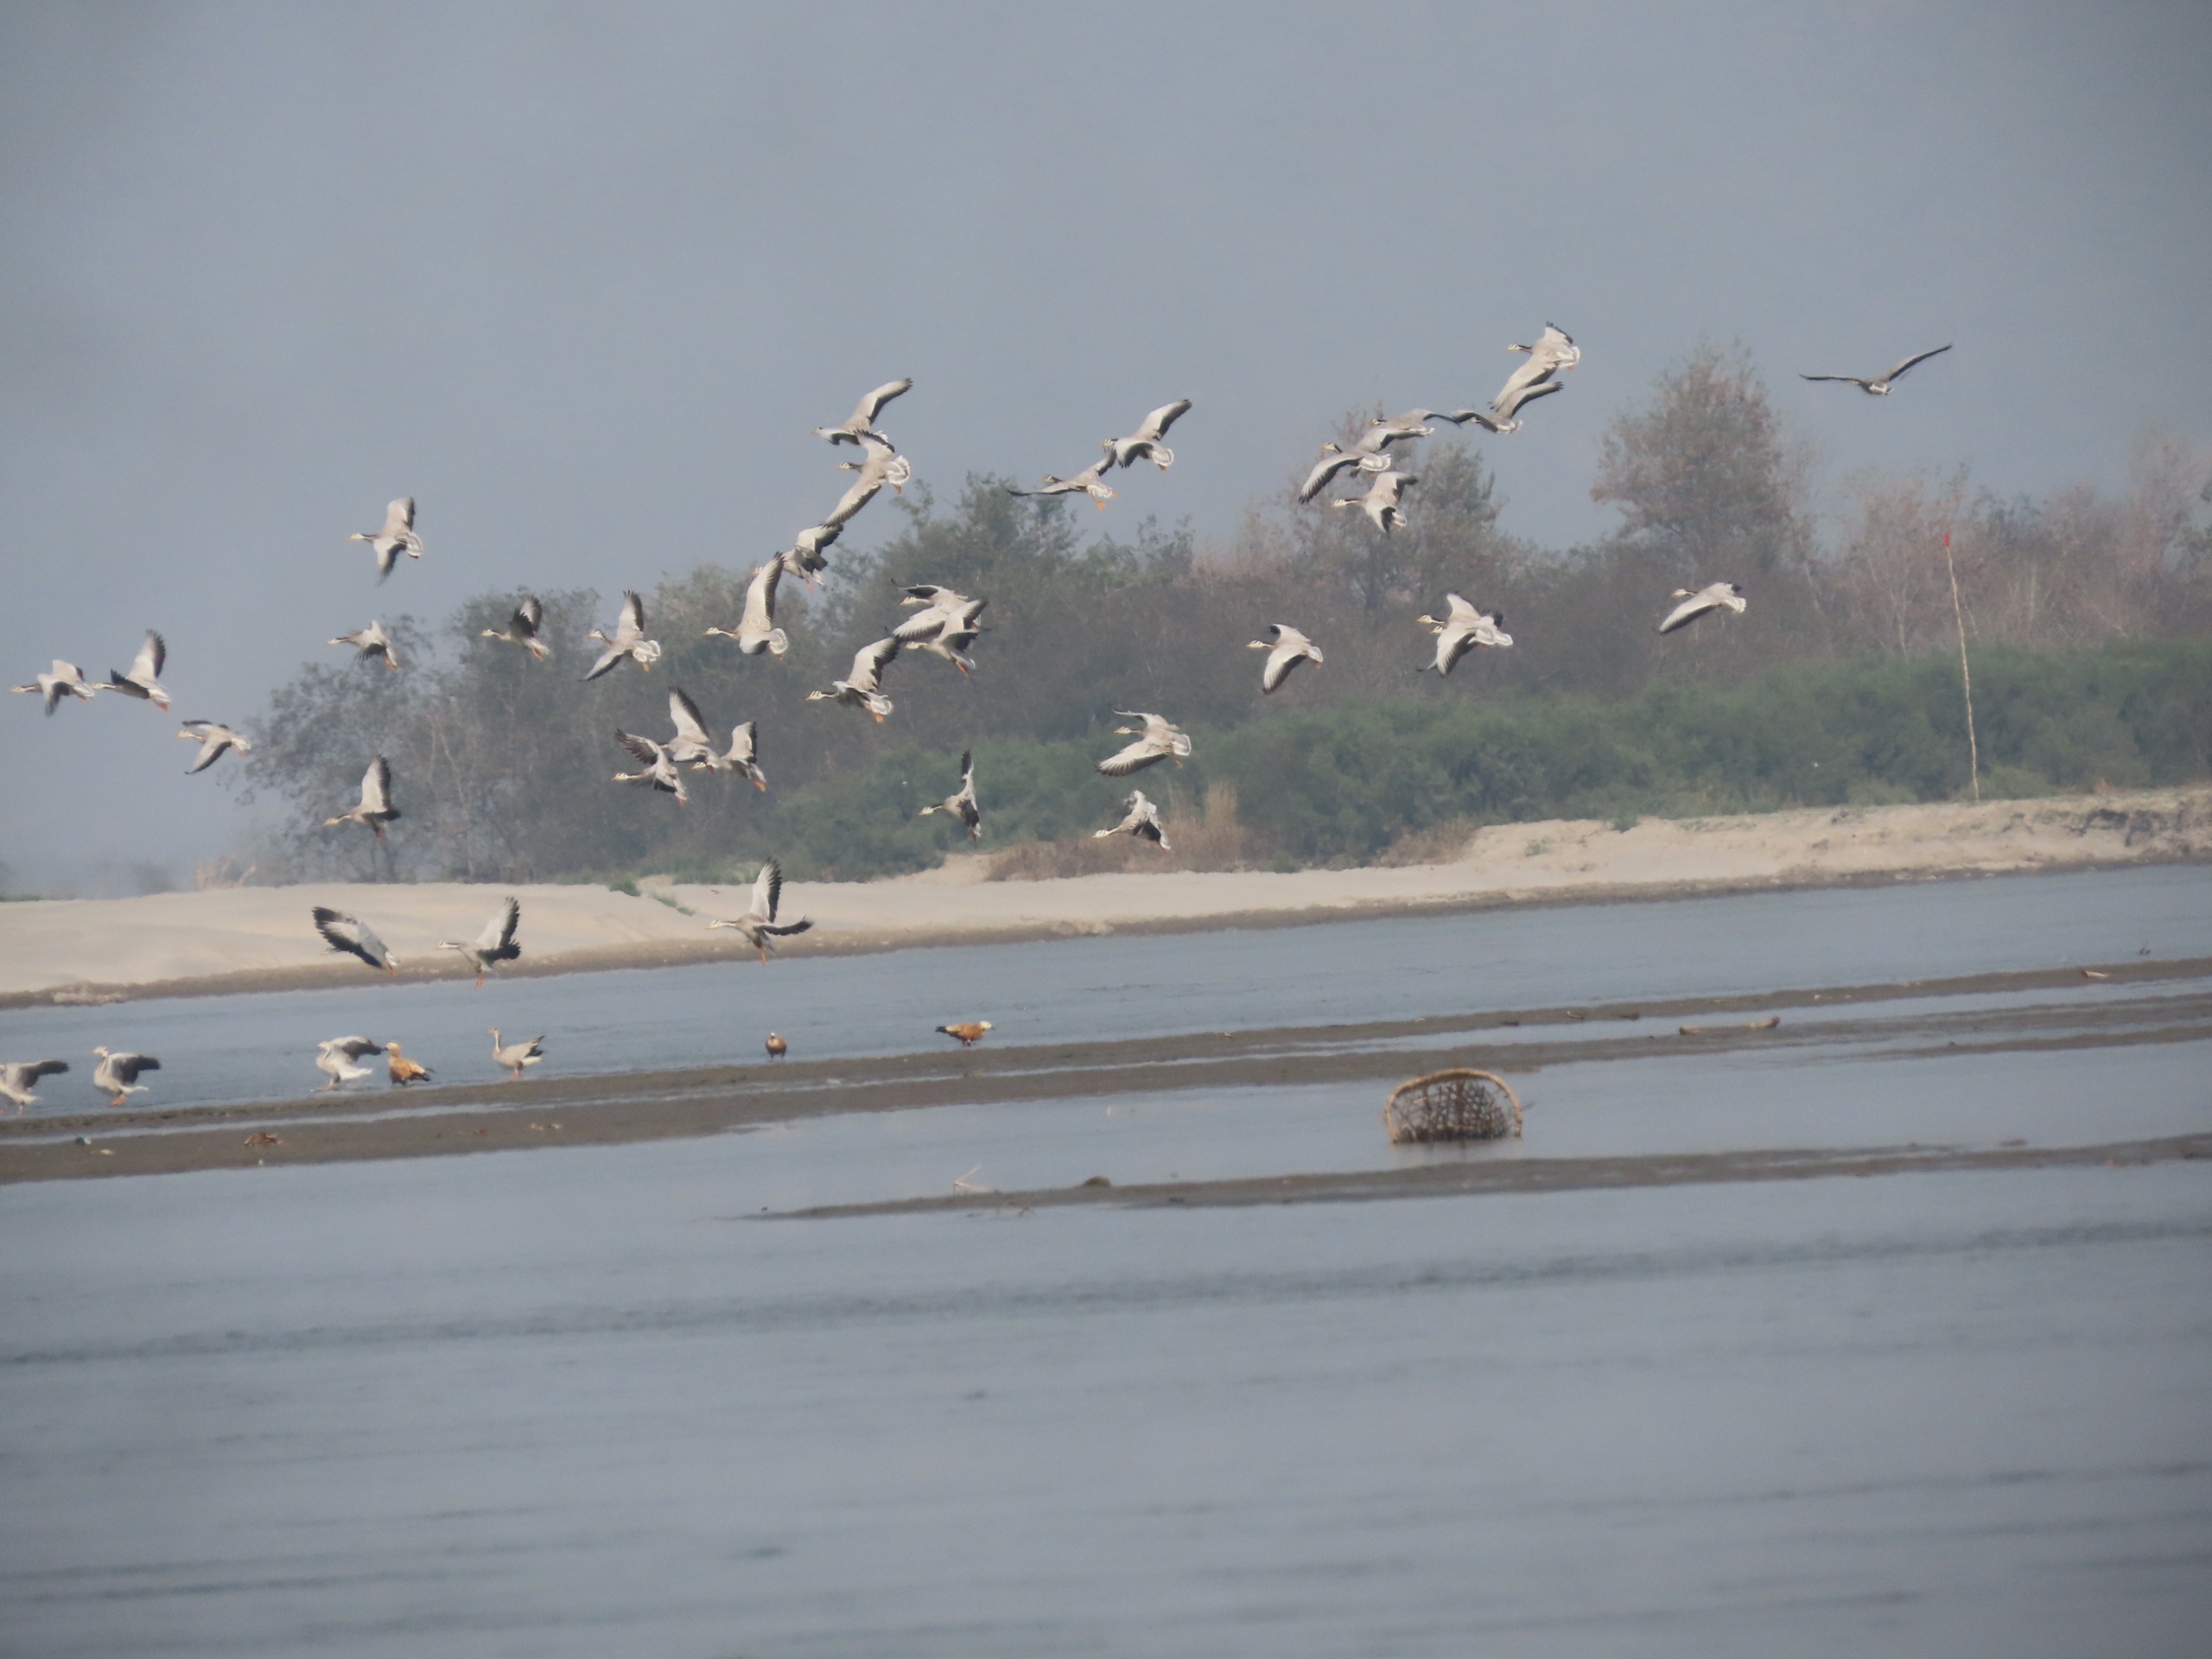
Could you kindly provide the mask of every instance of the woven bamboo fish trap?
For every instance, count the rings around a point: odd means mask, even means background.
[[[1400,1144],[1520,1137],[1522,1131],[1523,1109],[1510,1085],[1501,1077],[1484,1071],[1462,1068],[1440,1071],[1408,1081],[1393,1090],[1383,1110],[1384,1120],[1391,1142]]]

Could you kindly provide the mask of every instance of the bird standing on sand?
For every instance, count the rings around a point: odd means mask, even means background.
[[[543,620],[543,604],[536,595],[525,595],[515,610],[505,631],[486,628],[480,630],[480,637],[502,640],[523,647],[537,660],[545,660],[550,651],[540,636]]]
[[[357,649],[362,661],[381,659],[387,669],[396,671],[399,668],[392,642],[378,620],[372,620],[369,625],[351,633],[333,638],[327,643],[333,645],[349,645]]]
[[[324,906],[316,906],[310,912],[315,928],[333,950],[357,957],[372,968],[394,974],[400,960],[391,953],[378,936],[371,928],[353,917]]]
[[[770,1062],[785,1058],[788,1052],[788,1042],[778,1033],[772,1031],[766,1039],[764,1047]]]
[[[1739,586],[1731,582],[1716,582],[1695,592],[1678,588],[1669,596],[1682,602],[1677,604],[1658,625],[1656,632],[1662,635],[1681,629],[1703,617],[1723,610],[1739,614],[1745,610],[1748,603]]]
[[[149,630],[130,671],[126,672],[111,670],[109,679],[97,689],[113,690],[139,700],[149,700],[165,710],[170,706],[170,696],[157,680],[166,660],[165,639],[158,631]]]
[[[521,952],[516,938],[519,916],[518,899],[510,895],[473,943],[441,941],[436,948],[461,952],[475,967],[475,985],[482,988],[486,973],[501,963],[518,960]]]
[[[705,637],[721,637],[733,639],[742,654],[754,655],[765,651],[780,658],[788,650],[789,640],[786,632],[775,625],[772,614],[777,588],[785,566],[780,556],[756,568],[748,582],[741,619],[735,631],[710,626],[703,632]]]
[[[595,680],[610,671],[625,658],[634,660],[645,672],[663,654],[659,642],[645,638],[645,618],[642,599],[635,590],[626,590],[614,632],[611,637],[600,628],[590,631],[586,637],[601,640],[606,647],[583,678],[586,682]]]
[[[543,1058],[542,1045],[544,1039],[541,1036],[503,1046],[499,1028],[490,1028],[489,1033],[493,1040],[493,1055],[496,1064],[508,1071],[509,1080],[520,1079],[524,1067],[539,1064]]]
[[[1154,410],[1135,432],[1126,436],[1103,441],[1109,467],[1133,467],[1140,460],[1151,460],[1163,472],[1174,463],[1174,453],[1161,442],[1169,428],[1193,406],[1186,397]]]
[[[356,1035],[326,1040],[318,1046],[315,1065],[329,1079],[319,1092],[334,1091],[340,1084],[371,1076],[372,1068],[356,1064],[365,1055],[385,1053],[385,1047],[365,1037]]]
[[[377,533],[356,532],[348,537],[349,540],[370,543],[377,560],[379,582],[389,577],[401,550],[419,560],[423,548],[423,542],[413,528],[416,507],[413,498],[398,498],[389,502],[385,524]]]
[[[1116,825],[1093,832],[1093,838],[1104,838],[1125,833],[1137,838],[1153,841],[1164,851],[1172,850],[1158,814],[1157,807],[1140,790],[1133,791],[1125,804],[1127,815]]]
[[[959,791],[938,804],[920,808],[918,817],[926,817],[941,811],[953,814],[965,826],[970,840],[980,839],[981,813],[976,792],[972,751],[963,751],[961,760],[962,785]]]
[[[136,1083],[141,1072],[161,1070],[161,1062],[156,1058],[124,1051],[111,1051],[105,1047],[95,1047],[91,1052],[101,1061],[93,1075],[93,1085],[110,1095],[111,1106],[122,1106],[130,1093],[148,1091],[147,1086]]]
[[[1440,676],[1448,676],[1459,658],[1477,647],[1510,648],[1513,644],[1511,636],[1503,632],[1503,614],[1488,615],[1456,593],[1446,593],[1447,615],[1442,620],[1423,613],[1415,620],[1437,636],[1433,667]]]
[[[1801,374],[1801,378],[1811,381],[1831,381],[1852,385],[1871,396],[1887,396],[1894,382],[1917,364],[1952,349],[1951,345],[1948,345],[1915,354],[1899,363],[1885,373],[1871,379],[1843,375],[1822,374]]]
[[[1192,753],[1192,743],[1187,734],[1160,715],[1146,712],[1114,710],[1118,716],[1141,720],[1143,728],[1122,727],[1114,728],[1116,734],[1136,735],[1138,741],[1095,765],[1096,772],[1112,777],[1128,776],[1166,759],[1173,758],[1178,765]]]
[[[864,395],[846,421],[834,427],[816,427],[812,431],[834,444],[859,444],[864,435],[878,435],[873,424],[887,404],[912,389],[913,383],[910,378],[902,378],[879,386]]]
[[[804,918],[788,925],[777,922],[784,878],[779,862],[772,859],[764,863],[753,887],[749,909],[735,919],[715,918],[707,923],[709,931],[724,928],[734,930],[758,950],[762,963],[767,963],[774,938],[795,935],[810,929],[811,920]]]
[[[94,686],[86,682],[80,670],[62,659],[53,659],[50,671],[35,676],[34,683],[10,687],[12,692],[22,694],[36,694],[43,699],[45,715],[51,716],[62,696],[70,696],[86,702],[93,701]]]
[[[1310,659],[1319,667],[1324,661],[1322,653],[1301,631],[1286,625],[1273,623],[1267,625],[1270,639],[1250,641],[1248,648],[1266,651],[1269,653],[1263,664],[1262,683],[1263,694],[1273,694],[1299,662]]]
[[[194,741],[201,746],[194,762],[187,771],[188,776],[204,771],[213,764],[227,750],[234,749],[241,753],[250,753],[252,746],[246,739],[220,722],[200,720],[184,721],[186,728],[175,734],[179,738]]]
[[[943,1024],[933,1028],[937,1032],[954,1038],[964,1048],[970,1048],[982,1040],[985,1034],[995,1027],[988,1019],[972,1021]]]
[[[385,843],[384,825],[399,819],[402,814],[391,801],[391,775],[387,759],[380,754],[372,760],[363,777],[360,803],[354,808],[326,820],[326,828],[353,821],[370,829],[379,844]]]
[[[399,1043],[392,1040],[386,1045],[388,1077],[392,1085],[404,1087],[416,1081],[430,1080],[434,1074],[430,1069],[404,1055]]]
[[[672,793],[678,805],[688,804],[689,797],[683,775],[666,747],[652,739],[616,728],[614,733],[617,741],[645,767],[639,772],[618,772],[613,775],[613,782],[644,782],[658,791]]]
[[[16,1062],[0,1065],[0,1097],[15,1103],[17,1116],[29,1104],[36,1103],[37,1097],[31,1090],[40,1079],[47,1076],[65,1073],[70,1070],[69,1063],[58,1059],[46,1059],[34,1062]]]
[[[868,710],[880,724],[893,709],[893,702],[880,692],[880,676],[899,653],[901,645],[896,638],[887,637],[861,647],[855,654],[847,679],[833,681],[831,690],[808,692],[806,701],[830,700]]]

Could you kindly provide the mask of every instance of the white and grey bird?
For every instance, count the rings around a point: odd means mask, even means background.
[[[710,751],[694,764],[696,770],[742,773],[759,791],[766,791],[765,774],[757,763],[757,723],[749,720],[733,727],[728,751],[718,754]]]
[[[972,751],[964,751],[961,758],[962,784],[960,790],[939,803],[919,809],[918,817],[926,817],[941,811],[954,815],[966,828],[970,840],[980,839],[981,812],[975,788],[975,777]]]
[[[1468,410],[1456,411],[1449,417],[1460,424],[1471,420],[1493,434],[1507,435],[1519,430],[1523,423],[1517,412],[1529,403],[1565,390],[1561,383],[1548,380],[1523,385],[1501,392],[1489,411]]]
[[[800,532],[791,548],[777,556],[777,562],[785,570],[801,578],[811,588],[817,586],[817,576],[828,567],[824,551],[839,539],[842,532],[842,523],[817,524]]]
[[[1548,382],[1559,372],[1573,371],[1579,365],[1582,353],[1571,337],[1554,324],[1548,322],[1535,345],[1515,343],[1506,348],[1509,352],[1528,353],[1529,361],[1517,367],[1493,402],[1493,410],[1516,393],[1530,386]]]
[[[1853,385],[1869,395],[1887,396],[1895,381],[1916,365],[1951,349],[1951,345],[1947,345],[1910,356],[1884,373],[1873,378],[1862,378],[1852,376],[1827,374],[1801,374],[1801,378],[1811,381],[1839,382]]]
[[[746,912],[733,919],[709,919],[709,930],[726,928],[736,931],[758,950],[764,963],[767,961],[775,938],[794,935],[810,930],[811,920],[804,918],[787,924],[777,920],[784,878],[779,863],[772,858],[763,865],[752,888],[750,906]]]
[[[66,1060],[45,1059],[33,1062],[15,1062],[0,1064],[0,1097],[14,1103],[18,1116],[28,1106],[37,1103],[38,1096],[31,1091],[41,1077],[68,1072],[71,1068]]]
[[[460,952],[474,965],[476,988],[482,988],[486,974],[503,962],[518,960],[521,951],[517,938],[519,918],[519,900],[510,895],[474,942],[441,941],[436,948]]]
[[[715,746],[696,701],[680,687],[671,687],[668,701],[670,719],[675,729],[673,738],[664,746],[671,761],[677,764],[707,762],[715,753]]]
[[[355,808],[325,820],[327,828],[350,822],[359,823],[371,830],[379,845],[385,842],[384,825],[398,820],[404,815],[391,802],[391,774],[387,758],[378,754],[368,766],[362,780],[360,801]]]
[[[895,638],[885,637],[859,649],[846,679],[833,681],[831,690],[808,692],[806,701],[832,700],[868,710],[880,724],[893,709],[893,703],[880,692],[880,675],[897,657],[901,645]]]
[[[1249,648],[1269,652],[1262,665],[1262,686],[1263,694],[1272,694],[1300,661],[1310,660],[1319,666],[1325,661],[1321,652],[1301,631],[1281,623],[1268,624],[1269,638],[1249,642]]]
[[[377,558],[379,582],[389,577],[402,550],[413,558],[420,559],[423,543],[413,529],[416,507],[413,498],[398,498],[389,502],[385,524],[378,532],[354,532],[347,539],[369,543]]]
[[[1154,842],[1164,850],[1172,850],[1158,814],[1157,806],[1137,789],[1127,798],[1125,816],[1116,825],[1094,832],[1093,838],[1102,839],[1125,833],[1135,837]]]
[[[372,1075],[372,1068],[357,1064],[365,1056],[384,1054],[384,1046],[364,1036],[351,1035],[327,1040],[318,1046],[315,1064],[329,1079],[318,1092],[334,1090],[342,1083],[354,1081]]]
[[[550,649],[541,637],[543,612],[542,602],[536,595],[525,595],[515,610],[505,630],[486,628],[480,631],[480,637],[501,640],[520,646],[529,652],[535,660],[544,660],[550,653]]]
[[[898,493],[912,476],[912,463],[879,435],[870,432],[855,439],[864,454],[861,461],[840,462],[840,470],[853,470],[858,474],[823,522],[830,526],[841,526],[851,519],[887,483]]]
[[[964,676],[972,675],[976,664],[968,652],[980,635],[980,628],[969,627],[945,627],[930,637],[902,642],[901,649],[909,652],[918,651],[938,656],[951,664]]]
[[[773,613],[777,589],[786,566],[783,556],[778,556],[756,568],[748,581],[741,618],[735,630],[711,626],[704,631],[704,637],[723,637],[733,640],[742,654],[753,655],[766,652],[780,658],[788,651],[789,640],[786,632],[775,625]]]
[[[1457,593],[1446,593],[1446,616],[1440,620],[1425,613],[1415,620],[1436,635],[1433,669],[1441,676],[1449,676],[1454,665],[1464,655],[1478,647],[1504,648],[1513,645],[1512,637],[1503,631],[1503,614],[1487,614]],[[1423,672],[1431,665],[1423,664]]]
[[[310,913],[316,930],[333,950],[356,957],[372,969],[395,974],[400,959],[392,954],[372,929],[354,917],[325,906],[315,906]]]
[[[1065,479],[1049,474],[1045,475],[1040,487],[1032,490],[1008,486],[1006,493],[1015,497],[1046,497],[1066,494],[1084,493],[1089,495],[1099,510],[1103,511],[1107,502],[1115,497],[1116,492],[1103,481],[1103,474],[1115,464],[1109,454],[1077,474]]]
[[[1110,465],[1126,469],[1134,467],[1139,461],[1150,460],[1162,471],[1173,465],[1174,453],[1162,442],[1168,429],[1193,406],[1186,397],[1156,409],[1149,413],[1135,432],[1122,437],[1102,441]]]
[[[949,588],[931,583],[907,587],[899,605],[918,607],[914,614],[892,628],[892,636],[904,645],[947,632],[975,631],[981,612],[988,606],[988,599],[970,599]]]
[[[671,793],[679,805],[688,804],[689,797],[683,774],[667,747],[656,741],[616,728],[614,738],[639,761],[645,769],[635,772],[616,772],[612,781],[645,783],[658,791]]]
[[[1731,582],[1714,582],[1698,591],[1678,588],[1669,596],[1679,601],[1658,625],[1656,632],[1662,635],[1681,629],[1705,616],[1724,611],[1739,614],[1746,609],[1747,601],[1738,585]]]
[[[158,677],[166,662],[166,647],[163,637],[158,631],[149,630],[129,671],[111,670],[109,678],[97,689],[116,691],[138,700],[149,700],[165,709],[170,706],[169,694],[159,683]]]
[[[912,379],[903,378],[879,386],[864,395],[848,420],[835,427],[816,427],[812,431],[834,444],[858,444],[863,435],[876,435],[874,423],[887,404],[912,388]]]
[[[399,667],[392,641],[378,620],[372,620],[368,625],[353,632],[331,639],[327,643],[333,645],[347,645],[355,648],[363,661],[381,659],[387,670],[397,671]]]
[[[1370,474],[1369,488],[1363,494],[1334,500],[1332,504],[1334,507],[1355,509],[1362,512],[1371,524],[1386,535],[1404,527],[1407,522],[1402,505],[1404,491],[1420,483],[1419,475],[1391,470]]]
[[[188,777],[212,766],[225,752],[233,749],[241,753],[250,753],[253,745],[247,740],[223,723],[202,720],[188,720],[184,723],[186,728],[175,734],[179,738],[196,741],[200,747],[194,764],[188,768]]]
[[[508,1071],[510,1080],[521,1078],[524,1067],[539,1064],[543,1058],[543,1036],[521,1040],[511,1045],[503,1044],[500,1028],[488,1028],[493,1042],[493,1056],[496,1064]]]
[[[100,1060],[92,1076],[94,1086],[111,1096],[110,1105],[122,1106],[130,1094],[148,1091],[148,1086],[137,1084],[136,1079],[143,1072],[161,1070],[161,1061],[154,1057],[125,1051],[113,1051],[103,1046],[94,1048],[91,1052]]]
[[[52,715],[62,696],[70,696],[86,702],[92,702],[96,686],[87,683],[76,665],[60,659],[54,659],[50,671],[35,676],[33,683],[10,687],[14,693],[38,695],[43,699],[45,715]]]
[[[1401,423],[1402,417],[1378,417],[1371,422],[1348,448],[1329,441],[1321,446],[1321,457],[1301,485],[1295,498],[1301,505],[1310,502],[1328,482],[1347,468],[1357,467],[1363,474],[1373,474],[1388,471],[1394,466],[1391,447],[1424,435],[1427,429],[1417,422],[1411,427]],[[1425,417],[1430,411],[1418,411]]]
[[[1178,765],[1192,753],[1192,741],[1182,729],[1154,713],[1114,710],[1120,717],[1142,721],[1142,728],[1116,727],[1116,734],[1135,735],[1138,740],[1111,756],[1096,763],[1096,770],[1105,776],[1126,777],[1166,759],[1174,758]]]
[[[658,642],[645,637],[645,616],[642,599],[635,590],[626,590],[613,636],[598,628],[589,632],[586,637],[600,640],[606,647],[582,679],[588,682],[603,677],[626,658],[634,660],[643,671],[650,671],[651,664],[660,658],[663,651]]]

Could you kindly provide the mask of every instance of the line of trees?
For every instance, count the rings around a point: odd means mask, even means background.
[[[1229,545],[1206,550],[1147,520],[1130,540],[1081,540],[1077,511],[1007,495],[1001,479],[973,475],[949,503],[911,486],[899,531],[873,551],[838,547],[822,593],[783,584],[788,656],[744,658],[702,630],[735,623],[749,569],[705,565],[646,595],[660,668],[582,684],[586,631],[611,615],[612,599],[586,592],[543,594],[550,664],[478,634],[504,623],[515,595],[484,594],[437,628],[387,618],[408,670],[313,664],[273,696],[244,772],[250,792],[286,803],[280,845],[256,849],[264,873],[370,875],[371,849],[321,822],[350,801],[369,755],[391,757],[404,810],[386,874],[538,880],[664,868],[716,874],[773,849],[798,873],[861,874],[931,862],[951,838],[912,812],[957,787],[957,753],[976,748],[990,845],[1072,836],[1109,822],[1125,787],[1090,772],[1120,709],[1154,709],[1203,734],[1197,765],[1171,778],[1196,859],[1363,859],[1432,824],[1586,810],[1660,811],[1845,798],[1850,787],[1919,799],[1959,788],[1941,658],[1952,626],[1941,537],[1951,534],[1988,699],[1982,741],[2012,785],[2148,781],[2212,770],[2202,653],[2130,651],[2212,622],[2212,462],[2174,443],[2146,442],[2124,498],[2077,487],[2042,500],[1999,500],[1965,475],[1849,480],[1843,534],[1828,548],[1815,535],[1809,470],[1742,353],[1706,348],[1671,371],[1608,434],[1592,494],[1621,513],[1613,536],[1560,553],[1510,536],[1479,450],[1445,437],[1426,441],[1410,527],[1390,537],[1324,505],[1255,511]],[[922,581],[990,598],[972,679],[927,656],[901,659],[886,683],[898,710],[884,726],[805,700],[899,615],[899,589]],[[661,733],[669,684],[683,685],[719,727],[755,719],[771,793],[702,777],[690,807],[612,783],[614,728]],[[1428,645],[1414,619],[1450,589],[1506,613],[1519,645],[1465,659],[1447,683],[1416,672]],[[1660,642],[1650,627],[1669,589],[1724,577],[1745,584],[1751,613]],[[1303,627],[1328,653],[1264,706],[1248,642],[1275,619]],[[2034,741],[2008,738],[2003,710],[2063,684],[2082,701],[2067,720],[2047,709]],[[1759,762],[1714,763],[1719,734],[1747,726],[1779,748]],[[1849,718],[1793,731],[1780,715],[1808,696]],[[2096,771],[2076,727],[2104,719],[2109,764]]]

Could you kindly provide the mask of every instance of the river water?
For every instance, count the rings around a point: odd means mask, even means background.
[[[957,1216],[762,1220],[760,1212],[851,1199],[1070,1183],[1387,1166],[1374,1090],[1318,1084],[810,1118],[741,1135],[613,1147],[0,1188],[0,1653],[39,1655],[2132,1655],[2202,1652],[2212,1624],[2212,1167],[2197,1163],[1213,1210],[987,1208]],[[748,1051],[757,1025],[810,1033],[810,1052],[897,1052],[938,1018],[986,1011],[1023,1040],[1916,979],[2066,963],[2212,954],[2212,880],[2187,869],[223,1001],[219,1024],[273,1055],[293,1026],[538,998],[577,1070]],[[2203,1041],[1892,1052],[1878,1043],[1560,1065],[1532,1077],[1529,1150],[1549,1157],[1910,1141],[2092,1142],[2212,1128],[2212,1055]],[[6,1014],[10,1048],[56,1019],[206,1028],[190,1001]],[[262,1073],[197,1063],[165,1072],[250,1099]],[[684,1025],[727,1003],[741,1048]],[[836,1022],[821,1005],[834,984],[862,986]]]

